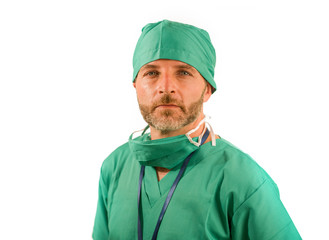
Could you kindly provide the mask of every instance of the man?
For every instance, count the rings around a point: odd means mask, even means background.
[[[207,32],[190,25],[165,20],[146,25],[143,29],[135,50],[133,62],[134,69],[133,84],[136,90],[140,110],[148,126],[139,137],[130,136],[129,142],[116,149],[102,164],[99,186],[99,198],[93,233],[94,240],[121,239],[221,239],[255,239],[259,240],[280,239],[292,240],[301,238],[280,199],[276,185],[263,169],[256,164],[250,157],[226,141],[214,134],[203,113],[203,103],[208,101],[217,88],[214,80],[215,52]],[[146,133],[148,127],[151,133]]]

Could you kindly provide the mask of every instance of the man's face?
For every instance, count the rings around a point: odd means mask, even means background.
[[[177,130],[195,121],[202,111],[203,103],[207,101],[211,95],[211,87],[194,67],[180,61],[161,59],[149,63],[143,66],[139,72],[134,83],[136,89],[138,101],[141,113],[145,121],[152,127],[161,131],[162,134]]]

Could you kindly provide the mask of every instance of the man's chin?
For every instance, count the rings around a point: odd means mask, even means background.
[[[178,122],[184,118],[180,112],[177,112],[177,110],[164,110],[162,111],[158,111],[157,113],[153,114],[153,118],[155,121],[162,122],[170,122],[175,123],[173,122]]]
[[[164,115],[177,114],[177,112],[182,112],[181,109],[182,108],[176,107],[157,107],[154,112],[155,113],[157,113],[161,115]]]
[[[153,124],[155,128],[159,130],[163,130],[172,131],[179,129],[184,125],[181,120],[182,119],[177,119],[170,116],[169,117],[165,117],[157,118],[156,121],[153,121],[152,126]]]

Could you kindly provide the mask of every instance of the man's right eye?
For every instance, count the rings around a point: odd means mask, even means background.
[[[156,71],[151,71],[147,72],[143,75],[146,76],[153,77],[158,75],[158,72]]]

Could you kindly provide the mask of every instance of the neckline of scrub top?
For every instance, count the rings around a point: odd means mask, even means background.
[[[159,181],[158,180],[156,171],[154,167],[148,166],[145,167],[145,173],[143,181],[143,187],[148,200],[149,206],[152,208],[158,201],[167,196],[167,194],[171,187],[182,165],[182,163],[175,167],[170,171]],[[211,141],[206,143],[201,146],[199,151],[196,151],[190,160],[188,165],[182,177],[183,181],[184,176],[188,174],[191,169],[195,166],[201,161],[205,159],[207,154],[214,150],[218,151],[218,148],[212,148]],[[216,140],[216,144],[220,143],[221,138]]]
[[[165,201],[162,208],[152,237],[152,240],[156,240],[161,223],[166,212],[168,206],[172,198],[176,188],[180,181],[192,156],[194,155],[196,151],[194,151],[185,159],[179,172],[175,179],[175,180],[168,193]],[[141,166],[140,177],[139,176],[138,207],[138,239],[141,240],[143,239],[143,231],[141,225],[141,203],[140,205],[141,193],[142,182],[145,172],[145,166]],[[208,129],[207,129],[205,133],[203,134],[200,146],[202,146],[208,137],[210,133]],[[200,151],[200,148],[197,149]]]

